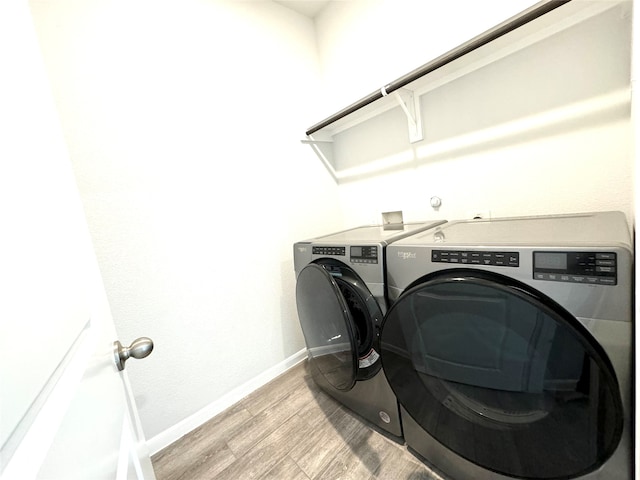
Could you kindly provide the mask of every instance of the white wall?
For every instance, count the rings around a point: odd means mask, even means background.
[[[309,148],[300,143],[306,125],[317,117],[316,94],[319,76],[313,22],[270,1],[248,2],[204,0],[162,1],[65,0],[47,1],[34,0],[30,3],[120,340],[125,343],[143,335],[153,338],[157,347],[149,358],[127,365],[146,437],[154,438],[305,347],[295,312],[292,242],[342,227],[335,184]]]
[[[399,108],[336,135],[334,146],[337,168],[343,170],[392,164],[373,173],[352,177],[340,185],[346,223],[356,224],[377,219],[382,211],[403,210],[410,221],[425,218],[467,218],[475,212],[490,212],[491,217],[618,209],[633,223],[633,188],[629,93],[630,30],[627,11],[615,9],[602,17],[587,22],[431,90],[421,98],[425,139],[412,145],[407,142],[406,120]],[[390,0],[370,2],[354,1],[332,5],[319,17],[319,45],[329,95],[354,94],[336,111],[377,88],[371,84],[368,90],[355,95],[357,89],[374,78],[378,87],[431,60],[438,52],[430,48],[444,38],[446,50],[480,32],[470,31],[477,14],[472,8],[477,2],[454,1],[455,12],[435,10],[432,2],[400,2],[408,8],[399,11]],[[499,14],[506,2],[481,2],[482,6]],[[428,205],[431,195],[441,196],[443,204],[438,213]],[[367,68],[361,69],[360,61],[347,62],[347,58],[368,58]],[[441,28],[422,28],[423,23],[434,23]],[[358,42],[351,37],[357,31]]]
[[[324,101],[323,116],[327,117],[354,102],[476,36],[536,3],[536,0],[459,0],[442,2],[431,0],[348,0],[331,2],[320,14],[316,20],[319,51],[326,97]]]

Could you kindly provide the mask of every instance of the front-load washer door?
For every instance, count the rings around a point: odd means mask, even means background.
[[[333,388],[343,391],[350,390],[356,381],[358,358],[353,321],[347,304],[336,282],[325,268],[317,264],[310,264],[301,271],[297,279],[296,292],[297,309],[309,356],[309,360],[317,370]]]
[[[393,390],[404,409],[425,432],[453,452],[480,467],[507,476],[531,479],[574,478],[596,470],[611,456],[621,438],[623,414],[620,392],[613,368],[605,352],[579,321],[554,301],[526,285],[499,274],[470,269],[451,269],[425,277],[404,292],[385,316],[381,337],[381,350],[383,369]],[[420,452],[419,445],[410,445]]]

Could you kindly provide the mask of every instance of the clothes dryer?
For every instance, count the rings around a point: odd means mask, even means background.
[[[294,262],[297,280],[296,287],[296,299],[299,318],[308,351],[308,360],[313,378],[320,387],[340,402],[364,418],[395,436],[402,436],[397,402],[381,370],[379,338],[383,317],[387,310],[385,279],[386,246],[398,240],[444,223],[444,221],[434,221],[426,223],[402,224],[396,229],[386,229],[382,226],[363,226],[294,244]]]
[[[389,295],[395,301],[384,319],[381,336],[382,368],[401,407],[401,417],[406,445],[450,479],[499,480],[514,479],[603,479],[631,480],[632,476],[632,245],[626,218],[620,211],[571,215],[450,222],[432,230],[395,242],[386,249]]]

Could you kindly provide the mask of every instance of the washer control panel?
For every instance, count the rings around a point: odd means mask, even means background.
[[[567,252],[533,251],[533,278],[537,280],[544,280],[577,283],[608,285],[617,285],[617,257],[615,252]]]
[[[351,246],[347,247],[343,246],[312,246],[312,255],[329,256],[337,256],[346,257],[348,247],[349,258],[351,263],[368,264],[378,264],[378,246]]]
[[[350,259],[351,263],[378,264],[378,250],[377,246],[350,246]]]
[[[448,250],[437,250],[433,249],[431,257],[432,262],[449,263],[469,264],[491,266],[519,267],[519,252],[493,251],[470,251]]]

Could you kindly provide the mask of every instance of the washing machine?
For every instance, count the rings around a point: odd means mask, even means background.
[[[294,263],[296,274],[296,298],[298,314],[307,348],[309,365],[314,381],[326,392],[357,414],[391,434],[400,437],[402,433],[397,402],[381,370],[379,336],[383,318],[387,310],[385,279],[385,255],[387,246],[395,241],[440,225],[442,220],[423,223],[409,223],[390,226],[362,226],[294,244]]]
[[[390,300],[394,301],[384,320],[381,335],[381,362],[389,384],[400,405],[404,437],[409,448],[446,477],[454,480],[559,479],[632,479],[632,244],[626,218],[620,211],[557,216],[455,221],[396,242],[387,248],[387,275]]]

